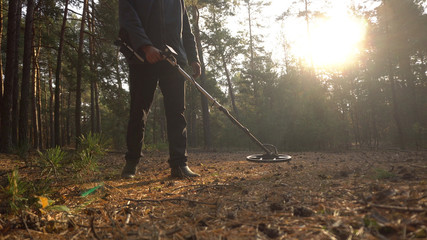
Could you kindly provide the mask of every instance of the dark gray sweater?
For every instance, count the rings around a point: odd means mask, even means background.
[[[119,19],[121,32],[125,32],[128,43],[133,49],[138,50],[145,45],[152,45],[161,50],[164,50],[166,44],[170,46],[178,53],[177,61],[181,64],[185,64],[199,61],[194,35],[192,34],[186,9],[183,0],[119,0]]]

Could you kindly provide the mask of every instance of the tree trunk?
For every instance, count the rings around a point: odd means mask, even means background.
[[[411,129],[415,124],[420,123],[419,111],[418,110],[419,108],[417,98],[417,93],[415,83],[415,77],[412,70],[409,53],[410,52],[406,51],[399,54],[399,70],[401,71],[401,75],[404,80],[406,80],[406,84],[409,91],[408,97],[409,99],[409,113],[407,117],[409,119],[408,124]],[[415,135],[414,138],[414,142],[415,146],[419,146],[421,142],[421,139]]]
[[[60,108],[61,102],[60,104],[61,82],[61,77],[62,57],[63,49],[65,33],[67,20],[69,0],[66,0],[65,3],[64,13],[63,18],[60,35],[58,51],[57,60],[56,76],[55,85],[55,98],[54,121],[54,141],[56,146],[57,146],[61,145],[60,122]]]
[[[27,6],[27,10],[25,26],[24,45],[22,78],[21,89],[20,111],[19,124],[19,143],[22,147],[22,145],[28,145],[28,115],[30,103],[30,87],[32,50],[33,34],[33,29],[34,9],[35,5],[34,0],[28,0]]]
[[[12,106],[13,84],[14,77],[15,71],[13,67],[15,60],[18,56],[16,50],[13,46],[17,40],[16,23],[18,7],[18,1],[9,1],[9,5],[7,35],[7,40],[6,61],[6,67],[4,85],[4,92],[2,100],[1,113],[1,121],[0,128],[1,132],[0,145],[0,151],[6,153],[11,152],[12,142],[12,133],[11,129],[12,119]]]
[[[193,22],[194,33],[198,49],[198,53],[200,61],[201,66],[201,70],[200,83],[202,87],[205,87],[206,79],[206,67],[204,62],[203,53],[200,35],[199,18],[199,12],[197,6],[193,4],[192,8]],[[210,118],[208,102],[206,97],[201,94],[201,100],[202,116],[203,122],[204,144],[204,148],[208,150],[212,148],[212,137],[210,125]]]
[[[91,2],[91,8],[92,10],[89,14],[89,10],[88,13],[87,21],[88,25],[88,30],[91,34],[89,36],[89,52],[90,58],[89,56],[90,61],[89,65],[91,74],[90,80],[91,98],[91,104],[90,106],[91,110],[91,114],[90,118],[91,122],[91,129],[92,133],[93,133],[97,132],[96,125],[97,122],[96,115],[95,90],[96,74],[95,75],[94,53],[95,55],[94,48],[94,13],[95,15],[94,9],[94,5],[93,0]]]
[[[2,59],[3,51],[0,51],[0,109],[2,105],[3,91],[3,84],[4,80],[3,75],[3,64]],[[4,1],[0,0],[0,49],[2,49],[3,23],[3,2]],[[0,118],[0,123],[1,121],[1,116]],[[0,131],[1,133],[1,129]]]
[[[403,129],[399,113],[399,108],[397,104],[398,100],[397,100],[395,84],[395,80],[393,75],[391,74],[393,73],[389,73],[389,77],[391,92],[393,112],[393,116],[395,121],[398,133],[398,139],[399,147],[402,149],[406,148],[405,147],[405,143],[404,138]],[[389,71],[391,72],[391,68]]]
[[[18,6],[16,24],[16,36],[17,42],[16,40],[14,48],[15,47],[17,55],[15,59],[15,62],[13,68],[15,72],[14,75],[13,88],[13,92],[12,115],[12,144],[17,146],[18,142],[18,132],[19,110],[19,70],[19,50],[21,23],[22,4],[21,0],[17,0],[18,2]]]
[[[93,121],[92,125],[92,131],[97,133],[101,133],[101,124],[99,104],[99,97],[98,80],[97,73],[92,77],[91,86],[91,90],[93,91],[91,94],[91,98],[93,98],[91,106],[91,112],[92,116],[91,117]],[[94,0],[91,0],[91,10],[92,8],[91,16],[88,20],[89,29],[91,33],[89,40],[91,65],[90,66],[92,74],[96,73],[95,63],[95,41],[94,37],[95,31],[95,4]]]
[[[392,106],[393,118],[394,118],[397,129],[398,137],[398,143],[400,148],[403,149],[405,148],[405,137],[403,131],[403,127],[400,116],[399,111],[398,101],[396,92],[395,81],[395,77],[393,73],[394,71],[393,67],[392,56],[393,52],[391,48],[387,49],[387,53],[386,54],[387,60],[388,76],[390,83],[391,94]],[[390,23],[386,22],[385,30],[385,34],[387,39],[393,39],[391,38],[390,29]],[[389,19],[386,21],[390,21],[390,17],[388,15],[388,11],[385,11],[386,19]],[[383,0],[383,4],[385,5],[387,1]]]
[[[84,4],[83,6],[81,22],[79,38],[78,55],[76,74],[77,75],[76,84],[76,99],[75,114],[75,118],[76,148],[78,148],[79,142],[79,138],[81,134],[81,96],[82,92],[81,87],[82,83],[82,75],[84,60],[83,52],[84,38],[85,25],[86,17],[88,10],[88,0],[84,0]]]

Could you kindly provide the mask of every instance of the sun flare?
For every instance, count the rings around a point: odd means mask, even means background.
[[[359,52],[359,47],[363,42],[366,29],[366,24],[364,20],[349,15],[339,14],[335,14],[326,18],[314,20],[311,24],[309,30],[310,35],[307,37],[306,27],[304,28],[306,32],[304,33],[305,37],[302,37],[295,45],[294,52],[297,57],[302,58],[309,64],[312,62],[315,67],[320,67],[341,66],[347,64],[357,56]],[[298,31],[302,31],[300,27]]]

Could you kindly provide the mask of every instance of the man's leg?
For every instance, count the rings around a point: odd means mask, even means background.
[[[186,120],[184,116],[185,104],[185,79],[178,73],[176,69],[171,66],[167,63],[163,62],[159,85],[163,94],[164,99],[165,111],[167,122],[167,129],[169,145],[169,153],[170,157],[168,161],[171,168],[173,177],[194,177],[199,175],[192,172],[187,166],[187,137]]]
[[[135,176],[136,168],[141,156],[145,127],[149,110],[153,100],[153,98],[157,84],[157,77],[155,73],[155,67],[151,65],[145,65],[136,64],[128,66],[130,71],[129,78],[130,102],[130,113],[127,131],[127,152],[125,157],[126,161],[126,164],[122,172],[122,178],[132,178]]]

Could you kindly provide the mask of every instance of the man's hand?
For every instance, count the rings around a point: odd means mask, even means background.
[[[199,62],[194,62],[190,65],[192,66],[193,74],[193,78],[198,78],[201,74],[201,67]]]
[[[145,54],[146,60],[151,64],[157,63],[158,62],[164,60],[165,57],[162,55],[160,50],[155,47],[151,45],[146,45],[141,48],[142,50]]]

